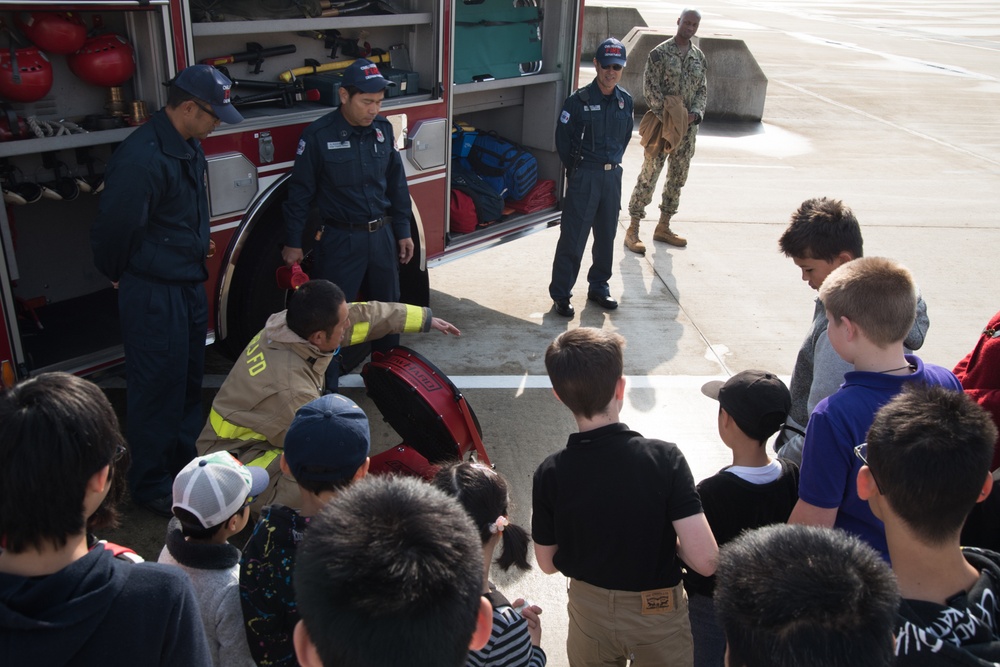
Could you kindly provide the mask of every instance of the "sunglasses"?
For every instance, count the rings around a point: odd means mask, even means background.
[[[201,110],[212,117],[216,121],[221,123],[221,120],[214,112],[210,107],[206,107],[196,101],[192,100],[193,104]]]
[[[615,71],[621,71],[623,68],[623,66],[619,64],[614,64],[610,65],[600,65],[601,69],[605,70],[612,69]]]

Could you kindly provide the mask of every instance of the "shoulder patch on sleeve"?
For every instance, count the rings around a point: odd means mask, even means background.
[[[570,118],[570,114],[568,110],[563,110],[561,113],[560,117],[560,121],[562,124],[566,124],[569,122]]]
[[[306,143],[304,139],[300,139],[297,146],[296,155],[302,155],[304,152],[306,147]]]

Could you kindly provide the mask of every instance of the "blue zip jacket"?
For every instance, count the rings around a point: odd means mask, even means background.
[[[207,197],[205,156],[197,139],[183,140],[162,108],[124,141],[116,150],[109,163],[97,216],[91,231],[91,242],[96,268],[113,281],[118,281],[125,272],[159,283],[174,284],[192,284],[204,282],[208,277],[205,261],[209,246],[209,214]]]

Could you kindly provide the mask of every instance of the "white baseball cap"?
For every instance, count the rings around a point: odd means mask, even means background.
[[[228,452],[218,452],[195,458],[177,474],[173,486],[173,509],[181,508],[195,516],[204,528],[210,528],[223,523],[268,487],[269,477],[265,469],[255,466],[246,466]]]

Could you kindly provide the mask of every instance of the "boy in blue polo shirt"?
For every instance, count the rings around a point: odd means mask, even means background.
[[[864,442],[876,412],[908,383],[939,385],[961,392],[962,386],[950,371],[905,353],[903,340],[912,326],[916,310],[916,291],[911,273],[893,260],[876,257],[854,259],[834,270],[824,281],[819,291],[828,322],[827,333],[832,347],[843,360],[854,365],[855,370],[847,373],[842,388],[818,404],[810,417],[806,433],[800,475],[799,498],[788,523],[838,527],[861,537],[889,560],[884,526],[857,493],[857,474],[862,464],[854,455],[854,447]]]

